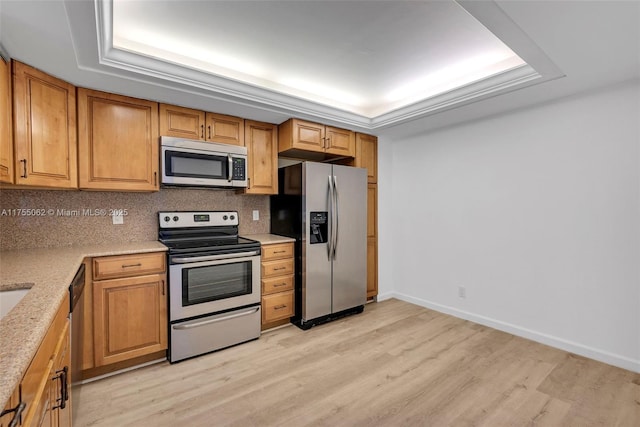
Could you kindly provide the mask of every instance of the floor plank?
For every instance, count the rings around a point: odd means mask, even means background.
[[[640,375],[565,352],[480,325],[397,300],[366,305],[364,313],[303,331],[291,326],[266,332],[258,340],[173,365],[161,363],[83,385],[79,390],[79,416],[74,427],[98,426],[385,426],[640,426]]]

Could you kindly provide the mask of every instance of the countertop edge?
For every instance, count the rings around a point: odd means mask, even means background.
[[[250,239],[255,240],[263,244],[273,244],[284,243],[295,242],[294,238],[274,234],[266,233],[261,234],[249,234],[241,236]]]
[[[156,241],[115,244],[13,250],[0,252],[0,290],[9,290],[30,287],[29,292],[0,322],[0,408],[4,408],[15,388],[21,381],[48,329],[61,303],[67,294],[69,285],[84,258],[93,257],[167,251],[167,247]]]

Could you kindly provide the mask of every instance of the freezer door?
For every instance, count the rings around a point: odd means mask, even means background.
[[[331,273],[331,262],[329,258],[329,242],[311,244],[310,233],[310,212],[331,212],[330,204],[329,179],[332,170],[331,165],[318,163],[306,162],[303,165],[302,179],[303,193],[303,235],[302,248],[303,252],[302,267],[302,320],[305,321],[317,318],[331,313],[332,304]]]
[[[335,210],[336,216],[333,226],[334,235],[333,288],[332,307],[334,313],[361,305],[366,302],[366,290],[367,268],[366,264],[367,238],[367,175],[365,169],[333,165],[333,174],[335,193]]]

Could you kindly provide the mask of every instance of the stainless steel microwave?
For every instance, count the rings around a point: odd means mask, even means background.
[[[184,139],[180,138],[162,136],[160,140],[161,148],[161,185],[166,186],[218,187],[227,188],[247,188],[247,151],[246,147]]]

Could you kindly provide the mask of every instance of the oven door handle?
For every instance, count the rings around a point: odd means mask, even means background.
[[[204,256],[188,257],[174,257],[169,260],[175,264],[181,264],[198,262],[203,261],[208,261],[229,259],[242,257],[253,256],[259,255],[259,251],[252,251],[248,252],[244,252],[227,254],[213,255]]]
[[[173,329],[178,330],[186,330],[203,326],[224,321],[239,317],[253,314],[257,312],[260,308],[259,306],[250,310],[232,314],[226,316],[195,323],[191,323],[183,325],[172,325]]]

